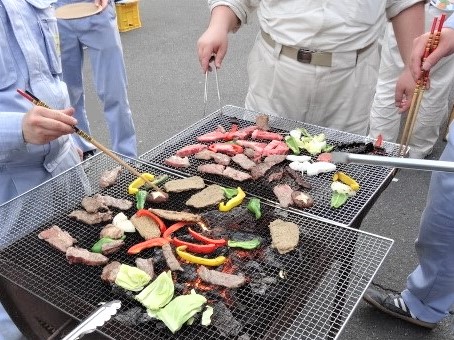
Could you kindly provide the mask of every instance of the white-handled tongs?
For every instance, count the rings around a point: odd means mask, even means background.
[[[80,324],[80,325],[73,330],[61,340],[74,340],[78,339],[84,335],[95,331],[97,327],[104,325],[112,316],[116,314],[121,307],[121,301],[115,300],[110,302],[104,303],[91,314],[84,320]]]

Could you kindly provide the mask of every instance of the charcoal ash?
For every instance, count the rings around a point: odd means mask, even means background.
[[[278,281],[276,277],[268,276],[267,275],[260,264],[255,261],[248,261],[242,268],[242,270],[247,277],[250,281],[248,286],[253,294],[265,295],[268,290],[272,285],[277,283]]]
[[[236,320],[231,312],[224,303],[220,302],[216,302],[213,306],[214,311],[211,320],[211,325],[214,326],[221,335],[230,339],[235,337],[239,335],[243,326],[238,320]]]
[[[129,309],[124,312],[115,315],[113,319],[122,323],[128,326],[137,326],[143,323],[148,322],[153,319],[144,311],[145,310],[141,307],[134,307],[130,309]]]

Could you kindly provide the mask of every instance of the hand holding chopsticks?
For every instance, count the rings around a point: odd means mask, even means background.
[[[437,48],[439,41],[442,27],[446,16],[443,13],[440,18],[434,18],[429,37],[427,41],[422,59],[420,62],[420,67],[423,71],[419,74],[407,117],[406,123],[403,131],[399,148],[399,155],[403,156],[408,147],[409,141],[410,141],[423,96],[423,94],[427,85],[429,77],[429,71],[423,69],[424,63],[429,55]]]
[[[72,127],[75,132],[83,138],[88,141],[125,168],[131,173],[137,177],[143,179],[145,183],[157,191],[164,194],[162,190],[131,166],[119,157],[106,147],[94,139],[86,133],[73,125]],[[16,91],[25,98],[37,106],[44,107],[50,109],[50,107],[36,97],[29,91],[23,91],[19,89]],[[67,116],[72,119],[68,122],[75,122],[74,118]],[[42,142],[48,142],[48,140]]]

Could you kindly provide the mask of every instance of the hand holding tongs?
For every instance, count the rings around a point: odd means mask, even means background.
[[[213,67],[215,76],[217,93],[220,110],[221,114],[223,114],[223,110],[222,108],[220,94],[219,85],[216,66],[214,62],[215,58],[214,54],[210,59],[208,63],[208,68],[205,74],[204,97],[204,118],[206,115],[206,110],[208,97],[207,96],[207,87],[208,73],[211,68],[210,63],[213,62]]]
[[[96,328],[101,326],[117,313],[117,311],[121,306],[121,301],[115,300],[110,302],[104,303],[84,320],[82,323],[61,340],[74,340],[78,339],[84,335],[93,332]]]

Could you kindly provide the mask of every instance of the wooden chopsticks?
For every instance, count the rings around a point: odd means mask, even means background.
[[[404,156],[408,149],[408,147],[412,134],[423,96],[429,77],[429,71],[423,70],[416,84],[411,103],[402,135],[399,147],[399,155]],[[446,17],[443,13],[438,20],[436,16],[433,21],[430,33],[422,60],[421,61],[421,66],[429,55],[437,48],[439,41],[442,27]]]
[[[164,194],[162,190],[156,185],[150,181],[144,176],[131,166],[115,154],[105,146],[94,139],[85,132],[75,126],[72,126],[77,134],[95,146],[125,168],[131,173],[137,177],[141,178],[144,182],[155,190],[159,192]],[[23,91],[17,88],[17,92],[35,105],[45,107],[50,109],[50,107],[35,96],[29,91]]]

